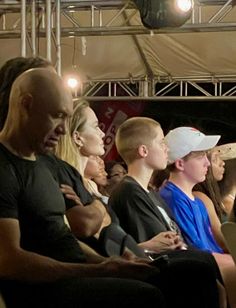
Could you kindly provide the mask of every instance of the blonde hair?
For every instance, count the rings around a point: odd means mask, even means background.
[[[137,150],[139,146],[143,144],[146,145],[150,145],[155,138],[156,138],[157,134],[156,128],[161,126],[158,122],[153,119],[145,117],[134,117],[127,120],[121,124],[117,131],[115,139],[117,150],[120,155],[123,159],[127,165],[135,159],[137,154]]]
[[[67,162],[77,169],[81,173],[79,161],[80,152],[78,148],[78,147],[73,140],[73,134],[75,131],[79,131],[79,132],[83,131],[84,125],[86,122],[86,118],[84,114],[84,110],[88,107],[89,107],[89,103],[87,101],[83,100],[77,100],[74,105],[74,109],[73,116],[68,120],[67,125],[67,130],[65,135],[61,137],[55,150],[55,153],[58,157]]]

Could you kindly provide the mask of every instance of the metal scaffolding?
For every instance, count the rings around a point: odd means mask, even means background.
[[[108,99],[121,100],[166,100],[193,99],[201,101],[210,100],[233,100],[236,94],[236,76],[208,76],[168,77],[153,76],[144,55],[135,37],[140,34],[205,32],[236,31],[236,23],[227,23],[227,16],[231,11],[234,4],[233,0],[224,1],[220,0],[194,0],[193,12],[191,21],[179,28],[167,28],[155,30],[148,29],[141,25],[137,25],[133,22],[133,18],[138,12],[132,1],[110,0],[101,1],[97,0],[72,1],[50,0],[41,1],[35,0],[28,0],[14,1],[8,0],[0,2],[0,39],[21,39],[21,56],[37,55],[37,39],[42,36],[46,41],[46,56],[49,61],[52,57],[52,43],[56,51],[56,70],[61,75],[61,38],[74,36],[78,37],[89,36],[99,36],[132,35],[137,48],[143,61],[146,66],[147,76],[137,79],[137,78],[106,80],[88,80],[84,82],[77,94],[91,100],[104,100]],[[208,19],[204,19],[204,10],[210,6],[215,6],[216,10]],[[89,16],[85,22],[81,23],[80,18],[84,12]],[[124,19],[123,25],[117,22],[120,16]],[[104,16],[108,11],[111,16],[108,21]]]

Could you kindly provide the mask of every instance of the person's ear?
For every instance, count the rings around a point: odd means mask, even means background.
[[[140,145],[138,148],[138,152],[139,156],[143,158],[143,157],[147,157],[148,154],[148,150],[146,145]]]
[[[78,147],[80,149],[83,145],[82,137],[81,136],[79,132],[78,131],[74,131],[72,135],[72,138],[74,142]]]
[[[175,166],[178,170],[183,171],[184,171],[184,160],[183,159],[179,159],[175,161]]]
[[[29,93],[27,93],[23,95],[21,100],[21,104],[24,109],[29,112],[32,108],[33,102],[33,96]]]

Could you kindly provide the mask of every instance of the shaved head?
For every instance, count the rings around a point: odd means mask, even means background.
[[[56,101],[64,98],[68,99],[69,95],[68,90],[65,88],[61,79],[54,71],[46,68],[35,68],[26,71],[17,78],[13,84],[10,95],[10,100],[9,102],[11,106],[16,101],[30,95],[33,99],[35,104],[36,103],[40,102],[41,106],[44,104],[52,104]]]
[[[33,153],[40,152],[44,152],[53,149],[59,140],[59,136],[65,133],[65,125],[66,119],[72,115],[73,111],[73,104],[71,95],[65,87],[61,78],[52,70],[45,68],[35,68],[26,71],[16,79],[12,86],[9,102],[9,112],[3,131],[3,135],[10,132],[14,135],[19,135],[29,143],[27,145]]]
[[[49,69],[54,69],[52,63],[45,59],[37,56],[38,57],[16,57],[6,61],[4,65],[0,69],[0,130],[2,130],[6,120],[8,112],[9,106],[9,98],[12,85],[16,78],[24,72],[32,68],[36,68],[43,67]]]

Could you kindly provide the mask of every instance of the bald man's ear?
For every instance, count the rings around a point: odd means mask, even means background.
[[[21,103],[22,106],[25,110],[30,111],[31,107],[32,108],[33,101],[33,97],[30,93],[26,93],[28,94],[25,94],[22,96]]]

